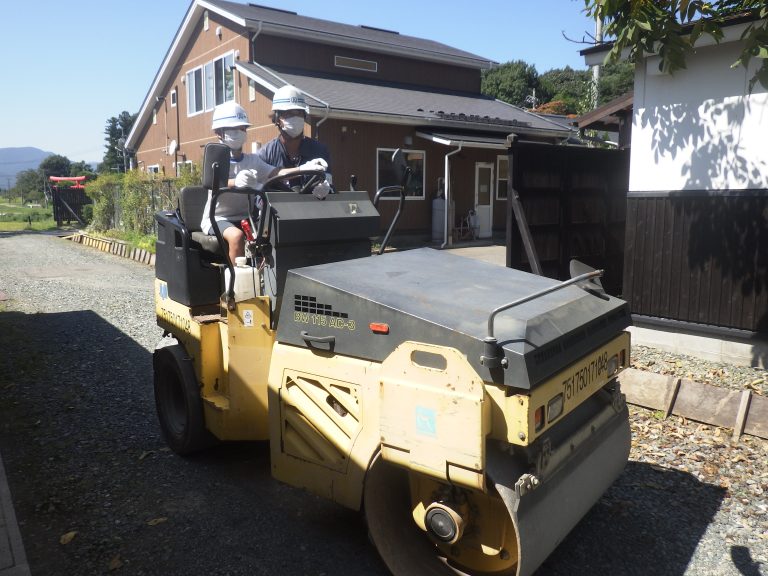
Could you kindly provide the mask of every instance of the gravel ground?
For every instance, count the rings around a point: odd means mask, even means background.
[[[0,234],[0,301],[0,386],[0,446],[33,575],[235,575],[239,574],[386,575],[369,543],[360,515],[271,480],[266,444],[227,445],[194,458],[179,458],[165,449],[155,417],[151,383],[151,352],[160,336],[153,314],[152,268],[40,234]],[[727,431],[673,417],[659,421],[652,412],[632,407],[633,446],[627,470],[539,570],[537,576],[628,574],[744,576],[768,575],[768,442],[748,436],[733,444]],[[632,351],[635,368],[671,373],[738,389],[748,386],[765,395],[765,372],[712,363],[638,347]]]

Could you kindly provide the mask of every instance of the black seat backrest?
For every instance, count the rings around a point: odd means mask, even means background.
[[[201,231],[201,223],[205,206],[208,196],[208,192],[203,186],[186,186],[180,191],[179,202],[179,206],[181,217],[189,232]]]
[[[188,231],[193,242],[193,246],[202,248],[203,251],[216,256],[220,259],[223,255],[221,249],[215,236],[204,233],[201,228],[201,223],[208,196],[208,190],[201,186],[189,186],[184,188],[180,191],[179,200],[179,210],[182,220]]]

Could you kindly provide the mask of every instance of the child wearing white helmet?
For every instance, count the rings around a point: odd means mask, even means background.
[[[246,139],[246,129],[250,125],[246,111],[233,100],[215,107],[213,114],[212,128],[220,142],[230,147],[230,179],[227,186],[244,187],[260,189],[265,181],[276,175],[295,171],[281,170],[277,167],[266,162],[256,154],[245,154],[243,150]],[[230,261],[234,262],[236,257],[244,255],[244,244],[245,236],[240,227],[241,221],[249,217],[249,197],[244,194],[223,194],[218,197],[215,210],[215,219],[223,237],[227,242]],[[201,222],[201,230],[210,236],[215,234],[209,215],[211,196],[210,191]]]
[[[259,150],[258,155],[268,164],[284,168],[291,168],[313,163],[326,171],[326,180],[315,187],[312,193],[318,197],[323,197],[332,190],[331,184],[330,157],[327,147],[316,140],[304,136],[304,126],[309,109],[303,93],[294,86],[286,85],[275,91],[272,103],[272,120],[279,130],[280,134]]]

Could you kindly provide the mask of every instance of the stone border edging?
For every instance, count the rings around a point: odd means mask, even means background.
[[[738,390],[729,389],[688,379],[628,368],[619,377],[622,391],[626,394],[628,403],[663,412],[665,418],[672,414],[714,426],[733,429],[732,437],[735,442],[743,433],[768,440],[768,398],[754,393],[750,389]]]
[[[80,232],[75,233],[62,238],[106,252],[133,260],[153,267],[155,263],[155,254],[143,249],[131,248],[124,242],[112,239],[106,239]]]

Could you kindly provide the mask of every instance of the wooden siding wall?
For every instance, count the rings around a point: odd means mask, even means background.
[[[400,148],[424,151],[426,160],[425,179],[425,198],[408,200],[397,230],[401,233],[430,238],[432,222],[432,201],[436,196],[438,179],[444,176],[444,156],[455,149],[416,136],[414,128],[408,126],[386,125],[363,122],[336,120],[327,120],[316,131],[317,138],[329,148],[335,186],[341,190],[349,189],[350,175],[357,176],[357,189],[368,191],[372,198],[376,191],[376,152],[378,148]],[[476,162],[497,163],[497,156],[506,154],[504,150],[481,150],[468,148],[452,156],[450,160],[450,178],[451,192],[457,216],[465,216],[474,206],[474,171]],[[397,202],[383,200],[378,204],[382,219],[383,231],[387,228],[396,211]],[[497,230],[503,230],[506,205],[506,201],[494,201],[494,221],[499,222]]]
[[[206,111],[191,116],[187,116],[187,87],[183,80],[189,71],[234,51],[239,51],[241,59],[248,59],[250,41],[247,30],[236,26],[211,12],[208,30],[204,30],[202,18],[193,24],[195,31],[194,37],[186,46],[179,60],[179,64],[172,70],[171,79],[161,88],[164,100],[152,102],[156,112],[156,123],[148,122],[138,141],[137,161],[141,161],[140,170],[152,165],[160,165],[162,174],[169,177],[175,176],[175,162],[191,161],[199,163],[202,159],[202,148],[205,144],[216,140],[211,130],[212,110]],[[236,100],[246,108],[253,124],[263,123],[263,118],[256,119],[253,103],[249,103],[247,80],[244,75],[234,72]],[[171,140],[176,140],[179,148],[174,156],[166,154]],[[175,89],[177,93],[177,103],[175,107],[171,105],[171,92]],[[221,37],[216,36],[215,29],[221,25]]]
[[[512,148],[510,162],[513,185],[520,197],[542,269],[546,276],[563,280],[569,279],[569,261],[575,258],[595,268],[606,270],[601,282],[608,293],[619,296],[622,292],[626,198],[628,186],[629,151],[518,144]],[[507,213],[507,264],[512,267],[531,270],[512,208],[512,202],[508,202]]]
[[[714,192],[656,193],[631,193],[628,199],[624,293],[634,314],[768,334],[768,190],[718,193]]]
[[[267,66],[283,66],[337,76],[347,76],[382,82],[393,82],[442,89],[476,93],[480,93],[481,75],[480,70],[427,62],[343,47],[336,47],[265,35],[258,36],[254,43],[253,52],[256,61]],[[335,55],[377,62],[378,72],[367,72],[335,66]]]

